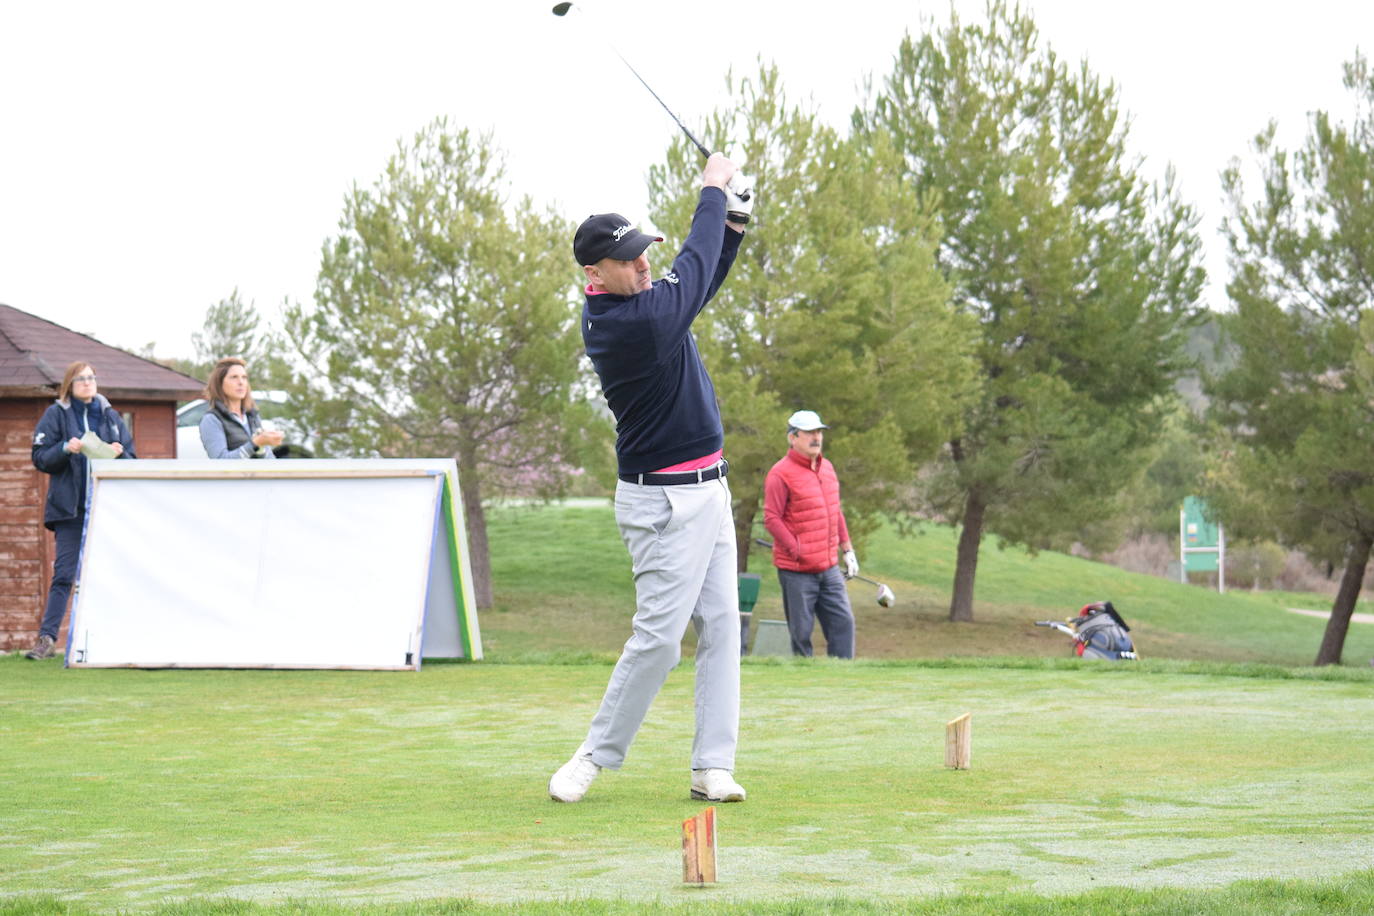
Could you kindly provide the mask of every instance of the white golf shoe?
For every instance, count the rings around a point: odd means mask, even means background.
[[[556,771],[549,782],[549,794],[552,799],[559,802],[571,803],[580,801],[602,768],[592,762],[590,758],[579,754],[575,756]]]
[[[744,788],[734,781],[731,771],[719,768],[710,768],[701,770],[692,770],[691,795],[693,799],[723,802],[743,802],[747,796]]]

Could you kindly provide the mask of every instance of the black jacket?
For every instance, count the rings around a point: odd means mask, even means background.
[[[44,518],[45,526],[51,529],[54,523],[78,518],[85,511],[87,460],[84,455],[67,453],[63,447],[70,438],[81,438],[85,431],[69,401],[58,401],[48,407],[36,427],[32,447],[32,462],[37,469],[50,475]],[[93,414],[98,405],[100,412],[91,428],[106,443],[118,442],[125,448],[121,458],[136,458],[133,441],[127,426],[105,397],[97,394],[91,408]]]

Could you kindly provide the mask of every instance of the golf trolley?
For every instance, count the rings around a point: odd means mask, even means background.
[[[1085,605],[1076,617],[1072,617],[1063,622],[1050,620],[1036,621],[1035,625],[1053,628],[1070,636],[1074,641],[1076,654],[1084,658],[1116,661],[1138,659],[1132,640],[1128,633],[1130,628],[1115,609],[1110,601],[1099,601]]]

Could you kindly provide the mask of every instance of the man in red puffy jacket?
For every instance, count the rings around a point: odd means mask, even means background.
[[[853,658],[855,623],[844,580],[860,572],[840,503],[839,486],[833,465],[821,455],[824,429],[828,428],[814,411],[798,410],[788,420],[788,453],[770,469],[765,482],[764,524],[773,538],[773,560],[778,572],[794,655],[809,656],[813,654],[811,639],[815,621],[819,619],[830,657]]]

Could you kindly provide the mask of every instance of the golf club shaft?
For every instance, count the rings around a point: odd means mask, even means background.
[[[602,29],[602,38],[610,49],[639,81],[674,121],[683,133],[700,152],[704,159],[710,159],[711,152],[686,126],[681,120],[657,94],[647,82],[618,49]],[[583,17],[589,16],[586,10],[578,4],[563,2],[554,6],[552,11],[557,16],[565,16],[573,7],[577,7]]]
[[[710,151],[686,126],[649,85],[633,66],[612,46],[613,50],[625,65],[658,102],[669,115],[689,140],[700,152],[704,159],[709,159],[711,155]]]
[[[865,576],[856,574],[853,578],[860,580],[880,588],[884,587],[883,583],[878,582]],[[773,543],[761,538],[753,538],[755,543],[765,548],[772,549]]]

